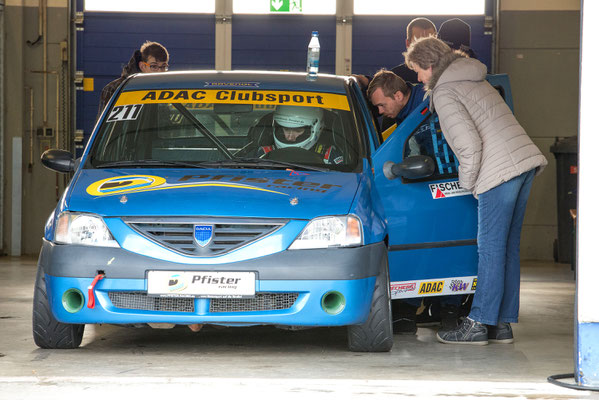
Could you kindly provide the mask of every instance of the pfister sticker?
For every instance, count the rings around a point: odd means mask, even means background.
[[[440,199],[450,197],[463,196],[472,194],[471,192],[465,189],[460,186],[458,181],[453,181],[449,182],[439,183],[433,184],[429,184],[429,186],[433,199]]]

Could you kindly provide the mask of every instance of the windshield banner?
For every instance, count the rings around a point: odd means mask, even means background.
[[[233,90],[229,89],[207,90],[180,90],[150,90],[123,92],[116,101],[116,106],[136,104],[169,103],[197,103],[212,104],[216,103],[233,104],[274,105],[287,105],[328,108],[349,111],[349,106],[346,95],[329,93],[290,91],[254,90]]]

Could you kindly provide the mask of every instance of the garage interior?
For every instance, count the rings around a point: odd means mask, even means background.
[[[425,15],[438,25],[447,18],[460,17],[472,26],[472,46],[491,72],[510,75],[516,117],[550,163],[535,181],[526,212],[521,244],[522,274],[520,323],[514,325],[515,344],[476,347],[445,346],[435,341],[436,326],[420,326],[415,336],[395,335],[393,352],[386,354],[347,353],[343,328],[286,331],[268,327],[205,329],[197,333],[181,326],[171,330],[134,329],[107,325],[88,327],[80,349],[63,351],[38,349],[31,338],[31,311],[36,262],[46,221],[68,183],[68,177],[45,169],[39,161],[44,150],[61,147],[79,156],[94,126],[101,87],[116,77],[131,54],[145,39],[164,43],[171,55],[171,70],[212,69],[254,69],[303,71],[310,31],[320,31],[322,73],[373,75],[379,67],[390,68],[402,62],[406,24],[417,15],[355,15],[354,6],[359,0],[332,0],[334,13],[325,15],[234,14],[234,0],[214,0],[214,9],[209,13],[171,14],[85,11],[84,0],[0,0],[0,155],[0,338],[0,398],[60,398],[91,389],[99,397],[98,390],[111,387],[125,395],[189,394],[195,392],[218,395],[225,384],[233,395],[260,394],[265,397],[340,396],[415,397],[588,398],[593,391],[577,391],[548,383],[547,377],[576,370],[576,235],[570,209],[576,209],[576,140],[579,135],[579,94],[581,26],[581,2],[572,0],[484,0],[483,15]]]

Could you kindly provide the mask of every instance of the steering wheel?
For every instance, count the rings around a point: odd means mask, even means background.
[[[286,147],[272,150],[264,156],[265,159],[269,159],[279,161],[294,162],[298,163],[313,164],[323,164],[323,161],[320,155],[310,150],[307,150],[300,147]]]

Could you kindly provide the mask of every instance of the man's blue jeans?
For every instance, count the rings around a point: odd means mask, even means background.
[[[478,253],[479,257],[477,285],[469,317],[474,320],[489,325],[495,325],[499,322],[512,323],[518,322],[520,279],[520,237],[526,206],[536,168],[514,178],[490,190],[479,195],[478,204]]]

